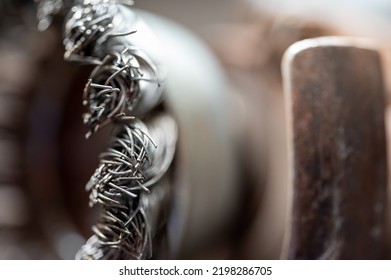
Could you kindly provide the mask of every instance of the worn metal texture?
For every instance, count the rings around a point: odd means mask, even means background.
[[[290,259],[380,259],[385,257],[385,215],[387,176],[384,113],[384,93],[380,60],[378,53],[370,42],[355,39],[331,37],[323,37],[298,42],[288,49],[283,62],[283,75],[288,117],[288,137],[291,183],[291,211],[284,255]]]

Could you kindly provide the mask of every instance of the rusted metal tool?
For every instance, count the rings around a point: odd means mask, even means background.
[[[285,241],[285,257],[292,259],[380,259],[385,257],[385,215],[387,176],[384,113],[384,94],[381,65],[378,53],[370,42],[357,39],[330,37],[313,39],[300,41],[289,48],[283,62],[283,75],[288,115],[288,133],[291,192],[292,190],[289,228]]]

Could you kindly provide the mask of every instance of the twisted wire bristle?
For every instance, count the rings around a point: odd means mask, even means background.
[[[83,121],[89,129],[86,139],[107,125],[114,125],[116,130],[106,151],[101,153],[99,164],[86,186],[89,196],[89,205],[101,207],[100,217],[92,229],[93,234],[77,254],[77,259],[144,259],[152,256],[153,236],[164,219],[160,214],[164,208],[170,192],[166,174],[174,156],[177,137],[176,122],[166,114],[152,115],[151,110],[159,104],[162,91],[161,85],[163,76],[158,70],[154,53],[151,57],[129,39],[136,34],[138,21],[133,20],[134,16],[129,8],[134,2],[125,0],[74,0],[73,6],[68,3],[72,0],[38,0],[39,6],[38,16],[42,22],[56,14],[64,13],[65,7],[69,7],[64,30],[65,59],[95,66],[83,90],[83,104],[87,110],[83,115]],[[151,115],[142,121],[140,116]],[[55,2],[53,9],[46,9]]]

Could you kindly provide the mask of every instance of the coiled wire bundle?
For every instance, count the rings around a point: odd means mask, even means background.
[[[165,187],[156,192],[150,190],[164,175],[169,167],[174,155],[177,131],[175,121],[167,115],[158,115],[151,120],[148,127],[138,120],[128,122],[122,126],[116,136],[112,138],[111,143],[107,151],[101,154],[100,164],[91,178],[87,185],[87,189],[90,193],[90,205],[100,204],[103,210],[98,222],[93,228],[95,235],[84,248],[78,257],[83,258],[93,258],[138,259],[151,255],[152,242],[151,235],[159,226],[157,219],[153,222],[148,214],[153,210],[145,208],[159,208],[167,206],[161,202],[167,200],[169,188]],[[155,139],[159,145],[154,144],[151,138]],[[96,252],[89,247],[101,249]]]
[[[162,84],[165,78],[165,69],[158,43],[144,23],[136,17],[129,7],[131,1],[89,0],[76,0],[66,16],[64,33],[65,59],[95,65],[83,92],[83,105],[87,107],[87,111],[83,116],[84,123],[91,129],[86,135],[87,139],[101,128],[111,123],[115,125],[117,131],[113,137],[107,150],[101,154],[99,166],[85,187],[90,193],[90,206],[99,205],[102,211],[97,223],[92,227],[94,234],[80,250],[77,254],[77,259],[142,259],[152,256],[152,238],[163,223],[170,191],[167,172],[174,156],[177,137],[177,129],[175,121],[165,113],[154,114],[153,110],[161,101],[163,90]],[[53,2],[49,0],[41,0],[41,2]]]
[[[98,130],[114,120],[123,120],[128,118],[127,113],[132,112],[138,104],[142,94],[142,90],[140,90],[140,82],[156,82],[150,79],[150,72],[142,71],[138,60],[127,47],[123,51],[119,52],[114,51],[105,57],[101,63],[92,72],[89,80],[85,87],[83,95],[83,105],[88,107],[89,112],[83,115],[84,123],[91,127],[91,131],[87,134],[87,138]]]

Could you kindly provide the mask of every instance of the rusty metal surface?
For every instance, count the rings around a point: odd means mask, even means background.
[[[385,257],[385,214],[387,181],[384,112],[384,93],[380,60],[377,51],[365,42],[344,38],[324,37],[299,42],[290,47],[285,56],[283,67],[284,84],[288,113],[288,138],[290,157],[291,206],[290,229],[287,234],[285,257],[292,259],[380,259]]]

